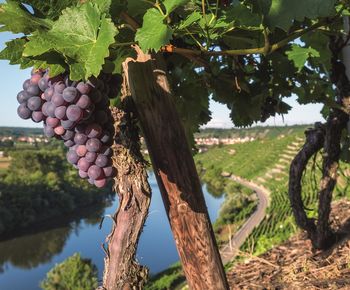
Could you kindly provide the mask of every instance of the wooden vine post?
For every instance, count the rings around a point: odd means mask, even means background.
[[[189,145],[186,139],[185,132],[175,107],[167,79],[162,57],[159,53],[154,58],[143,54],[139,49],[137,62],[129,59],[122,64],[128,81],[129,87],[148,148],[157,180],[182,264],[190,289],[207,290],[216,290],[229,289],[221,259],[215,239],[205,202],[201,186]]]

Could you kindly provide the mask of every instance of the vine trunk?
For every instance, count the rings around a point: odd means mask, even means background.
[[[139,136],[139,132],[134,115],[128,109],[125,99],[122,106],[126,110],[115,108],[112,109],[112,114],[115,121],[115,130],[116,130],[113,161],[113,165],[117,171],[117,175],[115,179],[115,189],[119,198],[119,208],[112,218],[114,223],[111,234],[106,238],[106,248],[105,267],[103,283],[104,289],[110,290],[133,289],[142,289],[147,281],[148,275],[148,269],[138,264],[135,259],[138,241],[144,225],[148,213],[151,197],[151,189],[147,180],[147,163],[143,158],[140,149]]]

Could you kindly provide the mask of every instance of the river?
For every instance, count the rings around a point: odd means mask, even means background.
[[[100,246],[106,236],[110,231],[112,222],[107,216],[100,231],[99,224],[102,216],[113,214],[119,201],[115,200],[108,202],[106,206],[84,214],[84,217],[76,218],[62,225],[49,229],[0,242],[0,290],[38,290],[40,282],[51,268],[76,252],[81,253],[82,257],[90,259],[97,265],[101,279],[103,268],[103,258],[104,254]],[[149,181],[153,191],[153,195],[148,219],[140,240],[137,257],[140,263],[148,266],[152,274],[162,271],[179,259],[168,222],[154,174],[150,173]],[[204,184],[203,189],[210,217],[213,222],[216,218],[224,197],[216,198],[209,194]]]

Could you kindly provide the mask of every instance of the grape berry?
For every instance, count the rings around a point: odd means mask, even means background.
[[[64,141],[64,145],[68,148],[67,156],[67,161],[77,169],[81,178],[86,179],[92,184],[98,187],[104,187],[109,179],[115,176],[115,170],[112,166],[112,152],[111,145],[113,144],[114,128],[112,124],[112,117],[109,108],[108,94],[116,92],[106,84],[112,78],[107,75],[102,75],[101,78],[94,78],[86,82],[73,82],[69,80],[68,75],[61,75],[52,79],[47,71],[37,70],[33,71],[31,77],[23,83],[23,90],[16,96],[19,104],[17,112],[22,119],[31,119],[37,123],[44,121],[44,134],[50,138],[56,138]]]

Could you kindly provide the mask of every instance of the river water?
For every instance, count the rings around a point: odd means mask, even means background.
[[[98,227],[102,216],[113,214],[118,204],[117,200],[110,202],[104,207],[85,213],[83,218],[76,218],[53,228],[44,230],[34,234],[29,234],[16,238],[0,242],[0,290],[38,290],[40,282],[51,268],[76,252],[81,253],[82,257],[89,258],[98,266],[100,279],[103,271],[103,260],[104,254],[100,246],[106,236],[110,231],[112,224],[110,218],[105,218],[102,229]],[[140,240],[137,257],[140,263],[148,266],[152,274],[162,271],[179,259],[168,222],[154,174],[150,173],[149,181],[153,191],[153,195],[148,219]],[[213,222],[216,218],[224,197],[216,198],[210,195],[204,184],[203,189],[210,217]]]

